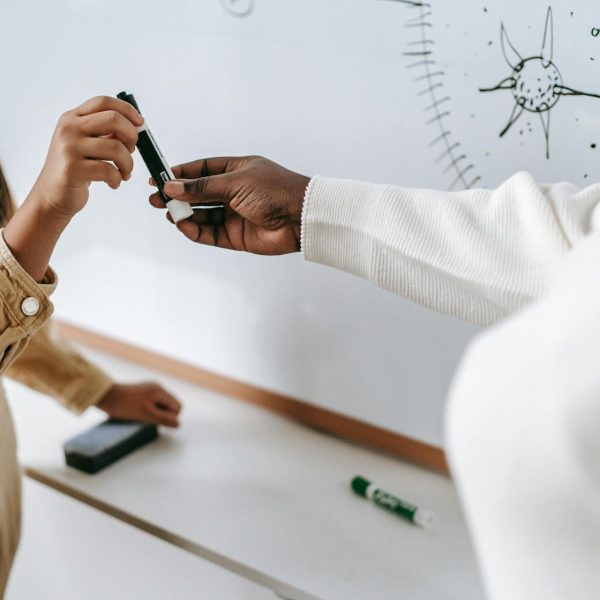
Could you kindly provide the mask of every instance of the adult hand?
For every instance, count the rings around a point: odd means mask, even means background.
[[[178,415],[181,409],[180,403],[170,394],[159,385],[154,383],[143,383],[139,384],[114,384],[96,405],[111,417],[126,420],[135,420],[173,427],[179,427]]]
[[[299,251],[302,207],[309,178],[289,170],[263,157],[249,156],[204,159],[174,167],[173,172],[178,179],[165,184],[164,191],[167,196],[188,202],[194,205],[213,205],[219,203],[224,205],[224,216],[216,222],[213,210],[196,210],[192,218],[181,222],[176,226],[189,239],[199,243],[265,255],[276,255]],[[150,196],[150,203],[157,208],[165,208],[159,193]]]

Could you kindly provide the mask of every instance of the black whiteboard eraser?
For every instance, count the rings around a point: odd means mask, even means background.
[[[91,474],[95,473],[158,437],[158,430],[156,425],[140,422],[109,419],[104,422],[66,441],[63,446],[67,465]]]

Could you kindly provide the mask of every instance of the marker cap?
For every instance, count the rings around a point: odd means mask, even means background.
[[[367,490],[371,483],[370,481],[365,478],[361,476],[357,476],[352,479],[351,486],[354,492],[359,495],[363,497],[367,497]]]
[[[175,223],[177,223],[190,217],[194,214],[194,212],[190,204],[186,202],[174,199],[170,199],[166,204],[168,210]]]

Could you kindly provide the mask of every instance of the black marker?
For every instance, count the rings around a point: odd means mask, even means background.
[[[165,183],[175,178],[166,160],[162,154],[151,132],[147,126],[146,121],[142,126],[138,128],[138,136],[137,147],[154,181],[158,187],[160,193],[174,222],[177,223],[190,217],[195,213],[189,203],[174,199],[172,199],[165,195],[163,188]],[[141,114],[134,96],[124,91],[117,95],[117,98],[129,103]]]

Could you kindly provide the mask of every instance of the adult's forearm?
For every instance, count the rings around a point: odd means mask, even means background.
[[[538,185],[527,173],[519,173],[493,191],[480,189],[455,193],[413,189],[315,177],[307,190],[302,220],[302,251],[306,259],[353,273],[422,305],[480,325],[488,325],[505,316],[545,291],[559,262],[588,231],[592,213],[600,201],[600,186],[593,186],[581,192],[569,184],[559,184],[550,187]]]

